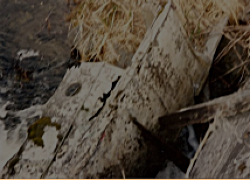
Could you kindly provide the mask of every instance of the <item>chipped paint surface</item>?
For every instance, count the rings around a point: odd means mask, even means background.
[[[0,145],[0,169],[2,169],[7,162],[19,149],[25,139],[19,138],[18,133],[17,135],[18,131],[17,129],[14,133],[16,133],[11,135],[13,136],[10,136],[8,131],[4,129],[4,125],[0,122],[0,138],[1,136]],[[15,138],[13,139],[8,139],[10,138]],[[20,127],[21,129],[21,126]]]
[[[42,146],[38,146],[33,143],[31,141],[27,144],[27,148],[22,154],[22,158],[24,159],[28,159],[32,161],[37,161],[42,160],[49,154],[53,154],[53,153],[56,148],[57,143],[58,141],[57,136],[58,132],[55,127],[53,127],[47,126],[44,131],[45,131],[42,137],[44,143],[44,147],[47,147],[45,148],[40,147]]]
[[[121,169],[126,173],[126,177],[140,177],[151,176],[157,172],[149,164],[160,164],[164,160],[153,145],[143,138],[137,127],[131,120],[136,119],[149,130],[153,131],[157,130],[158,117],[186,106],[192,103],[194,92],[194,84],[203,84],[208,73],[211,61],[204,60],[193,52],[188,45],[182,33],[182,28],[177,16],[171,7],[171,0],[149,30],[133,58],[132,67],[123,70],[104,63],[82,63],[79,68],[73,68],[69,70],[55,93],[47,103],[42,108],[42,117],[49,117],[62,126],[57,133],[62,135],[61,141],[53,141],[56,146],[48,145],[43,148],[35,146],[31,141],[26,141],[22,146],[22,151],[17,152],[12,159],[19,158],[14,164],[9,161],[1,172],[2,177],[9,178],[122,178]],[[71,97],[64,94],[72,83],[81,83],[81,89]],[[37,154],[36,158],[26,155],[27,151]],[[55,132],[51,130],[52,136],[56,136]],[[49,132],[45,132],[43,138],[47,136]],[[43,155],[44,159],[39,159],[39,155]]]
[[[250,155],[249,151],[250,147],[250,124],[249,120],[250,116],[248,101],[250,86],[250,79],[248,79],[244,86],[236,93],[223,100],[227,103],[221,104],[220,108],[216,108],[217,111],[214,115],[214,122],[210,124],[209,128],[206,134],[204,139],[200,145],[193,160],[192,161],[196,163],[191,163],[187,172],[186,177],[193,178],[216,178],[220,179],[233,178],[243,178],[245,179],[250,178],[250,173],[249,169],[250,165]],[[218,102],[224,98],[226,97],[218,98],[217,99]]]
[[[203,145],[202,149],[198,154],[196,162],[189,175],[190,178],[248,178],[250,177],[249,166],[250,168],[249,159],[250,156],[249,151],[249,142],[250,122],[249,124],[250,112],[246,112],[229,118],[218,117],[212,125],[210,125],[209,137]],[[207,157],[205,158],[199,158],[201,157]]]

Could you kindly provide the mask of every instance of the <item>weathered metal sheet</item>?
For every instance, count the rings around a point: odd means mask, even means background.
[[[196,162],[191,164],[189,174],[189,178],[250,178],[249,165],[249,147],[249,134],[250,124],[249,122],[250,114],[248,110],[247,112],[233,116],[228,118],[224,117],[220,117],[216,118],[213,124],[211,124],[207,133],[206,137],[203,141],[195,158]]]
[[[158,129],[158,117],[177,110],[192,103],[194,94],[198,93],[207,76],[211,63],[212,58],[195,52],[188,44],[183,33],[182,26],[170,1],[164,10],[154,22],[149,30],[132,60],[132,66],[124,71],[104,63],[82,63],[79,69],[72,69],[68,71],[54,95],[42,109],[40,116],[48,117],[52,120],[46,125],[42,138],[38,138],[39,142],[43,139],[43,147],[38,146],[30,137],[38,137],[30,134],[35,124],[25,129],[28,135],[20,150],[6,165],[1,173],[3,178],[81,178],[122,177],[125,173],[126,177],[142,177],[155,175],[158,167],[164,160],[165,155],[159,153],[152,143],[143,137],[140,131],[133,122],[134,118],[147,129],[154,132]],[[216,42],[220,40],[220,35],[216,40]],[[158,165],[152,168],[152,164]]]
[[[27,178],[39,178],[49,166],[57,152],[57,149],[60,145],[69,131],[71,127],[75,125],[75,121],[78,116],[79,111],[86,112],[83,117],[91,116],[100,108],[102,103],[98,103],[98,98],[102,98],[103,94],[108,92],[111,88],[112,82],[116,80],[123,72],[123,70],[104,63],[82,63],[80,67],[75,69],[70,69],[66,74],[62,82],[55,93],[45,105],[37,107],[32,111],[29,109],[23,111],[27,113],[27,112],[31,111],[27,117],[38,115],[44,117],[50,117],[52,122],[60,124],[62,126],[58,132],[55,127],[47,126],[43,135],[44,147],[37,146],[30,140],[26,139],[27,135],[22,138],[21,140],[19,136],[15,136],[21,142],[17,144],[16,151],[22,146],[22,149],[20,153],[16,153],[13,158],[8,162],[2,172],[2,176],[14,174],[16,174],[12,177]],[[70,86],[76,83],[82,84],[80,90],[75,96],[67,96],[67,91]],[[28,129],[28,124],[19,126],[23,127],[22,133],[26,134]],[[61,141],[57,138],[57,134],[61,136]],[[19,117],[20,112],[15,115]],[[4,142],[7,139],[0,139]],[[24,119],[23,122],[27,122]]]

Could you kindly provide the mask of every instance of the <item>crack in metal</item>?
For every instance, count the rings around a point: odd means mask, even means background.
[[[117,80],[116,80],[112,82],[111,90],[106,94],[104,93],[102,98],[100,98],[101,102],[103,102],[103,104],[101,108],[99,109],[98,110],[93,116],[89,118],[89,122],[90,121],[99,115],[102,110],[104,107],[108,98],[110,97],[112,91],[113,91],[121,77],[122,76],[118,76]]]

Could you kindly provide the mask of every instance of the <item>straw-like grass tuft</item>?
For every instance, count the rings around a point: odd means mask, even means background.
[[[143,16],[142,7],[145,3],[145,0],[82,0],[78,6],[71,13],[71,25],[74,27],[78,26],[78,31],[75,40],[75,45],[82,54],[83,61],[105,61],[111,63],[115,63],[119,60],[120,56],[119,51],[122,50],[126,52],[133,53],[135,52],[146,32],[145,20]],[[155,1],[151,0],[151,5],[156,6],[163,2],[163,0],[157,0]]]

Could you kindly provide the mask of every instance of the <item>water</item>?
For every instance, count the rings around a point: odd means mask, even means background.
[[[66,65],[70,55],[70,48],[71,46],[67,38],[69,24],[65,21],[66,16],[69,11],[65,1],[61,0],[0,0],[0,85],[0,107],[9,100],[13,104],[7,106],[7,110],[19,110],[27,108],[33,105],[46,103],[48,99],[52,96],[63,77],[67,69],[67,65]]]

